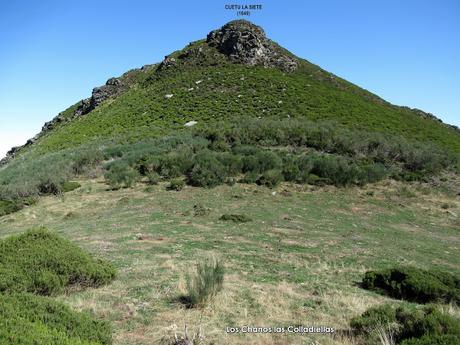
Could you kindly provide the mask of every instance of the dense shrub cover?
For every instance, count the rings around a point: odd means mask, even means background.
[[[138,176],[137,172],[132,168],[124,161],[115,161],[108,164],[106,168],[107,170],[104,177],[107,182],[112,189],[127,188],[132,186],[136,180]]]
[[[261,119],[246,117],[237,122],[224,122],[191,129],[186,132],[178,131],[173,135],[130,144],[95,143],[89,146],[52,153],[41,156],[31,155],[17,158],[0,170],[0,200],[18,200],[25,197],[46,194],[58,194],[64,191],[64,185],[76,175],[85,173],[107,160],[112,160],[105,165],[107,182],[112,188],[129,187],[140,177],[146,177],[155,183],[161,179],[185,178],[188,183],[195,186],[212,187],[225,183],[231,184],[237,181],[270,185],[278,183],[280,170],[284,181],[322,185],[331,184],[339,186],[362,185],[389,177],[404,180],[421,180],[445,170],[458,171],[460,167],[458,156],[440,149],[434,144],[411,141],[395,136],[384,136],[378,133],[347,129],[339,125],[328,122],[314,122],[303,119],[281,119],[267,118]],[[271,171],[268,175],[261,178],[267,171]]]
[[[371,308],[359,316],[352,319],[350,325],[355,334],[359,335],[365,338],[365,344],[372,345],[381,345],[378,335],[379,331],[391,332],[395,340],[396,344],[411,345],[433,345],[437,344],[450,345],[458,344],[460,341],[460,320],[442,312],[436,306],[426,306],[422,308],[418,308],[413,306],[402,306],[396,307],[385,303],[384,305]]]
[[[460,279],[450,273],[436,270],[424,270],[413,267],[400,267],[398,268],[393,268],[376,271],[367,271],[362,282],[362,286],[366,289],[372,290],[383,293],[395,298],[422,303],[435,302],[448,302],[460,303]]]
[[[54,295],[62,291],[67,287],[72,285],[83,286],[99,286],[109,282],[115,277],[115,269],[107,262],[93,259],[90,255],[72,243],[45,229],[41,228],[29,231],[23,234],[10,237],[0,241],[0,292],[29,292],[42,295]]]
[[[0,294],[0,339],[2,345],[34,345],[38,344],[55,345],[108,345],[112,343],[111,328],[107,322],[92,319],[88,314],[73,311],[62,303],[43,297],[25,293],[19,294]]]

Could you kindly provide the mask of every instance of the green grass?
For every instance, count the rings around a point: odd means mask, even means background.
[[[90,310],[96,315],[114,323],[114,344],[129,345],[160,342],[173,337],[176,324],[179,333],[186,322],[191,333],[202,327],[207,342],[245,344],[250,341],[256,344],[287,342],[296,343],[315,340],[325,344],[341,344],[340,340],[320,335],[288,335],[284,337],[272,334],[231,335],[224,332],[227,325],[267,325],[318,324],[347,330],[350,320],[372,306],[395,300],[358,287],[365,272],[400,265],[447,270],[458,277],[460,273],[460,261],[458,257],[458,216],[447,212],[440,206],[447,201],[451,205],[450,212],[457,213],[460,205],[455,195],[449,196],[432,189],[428,192],[418,183],[405,185],[416,197],[400,196],[401,182],[386,181],[360,188],[320,187],[282,183],[273,189],[255,185],[239,184],[208,189],[186,186],[179,192],[166,191],[166,182],[152,185],[147,192],[142,182],[130,189],[108,190],[102,179],[79,181],[83,187],[62,197],[45,196],[35,205],[0,219],[0,234],[6,236],[42,224],[71,240],[90,252],[98,252],[100,256],[111,260],[118,271],[117,279],[111,285],[57,297],[61,301],[80,310]],[[225,262],[226,272],[225,286],[214,301],[202,309],[188,309],[176,302],[178,297],[187,293],[184,275],[198,260],[209,255],[217,255]],[[253,220],[247,224],[219,221],[221,214],[245,214]],[[208,212],[195,217],[194,206],[200,203],[210,208]],[[452,313],[459,315],[458,307],[452,306]]]

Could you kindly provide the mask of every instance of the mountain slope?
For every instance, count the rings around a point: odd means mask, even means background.
[[[231,22],[208,34],[207,39],[191,43],[185,48],[166,57],[161,64],[147,65],[140,69],[129,71],[119,78],[110,78],[106,85],[93,90],[92,97],[73,105],[44,126],[42,132],[26,144],[26,148],[17,148],[10,151],[10,156],[32,149],[39,154],[76,146],[96,140],[134,141],[183,129],[186,121],[197,121],[199,126],[219,120],[238,122],[241,116],[288,118],[327,119],[349,127],[403,136],[407,139],[433,142],[450,151],[460,153],[460,133],[458,128],[444,124],[432,115],[421,111],[392,105],[377,96],[338,77],[305,60],[298,58],[268,39],[261,28],[246,21]]]

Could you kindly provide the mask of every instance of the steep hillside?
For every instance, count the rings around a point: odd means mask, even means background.
[[[10,156],[30,150],[40,154],[76,146],[97,140],[134,141],[184,129],[184,124],[190,121],[197,121],[197,126],[204,126],[217,120],[238,123],[242,116],[258,117],[324,119],[331,120],[344,126],[402,136],[407,139],[433,143],[453,152],[460,153],[460,133],[457,127],[444,124],[432,115],[419,110],[394,106],[375,95],[352,84],[292,54],[267,38],[261,28],[246,21],[233,21],[208,34],[206,39],[191,43],[186,47],[167,56],[162,63],[151,65],[127,72],[120,77],[108,79],[106,85],[94,89],[91,97],[70,107],[44,126],[42,132],[28,142],[25,147],[12,149]]]

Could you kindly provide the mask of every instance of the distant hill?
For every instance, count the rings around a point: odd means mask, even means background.
[[[109,139],[122,142],[131,142],[170,133],[176,130],[183,130],[187,122],[196,121],[198,127],[218,121],[238,122],[241,116],[285,118],[300,118],[329,120],[348,127],[402,136],[409,140],[432,142],[451,152],[460,153],[460,132],[457,127],[445,124],[431,114],[415,109],[392,105],[379,97],[291,53],[266,37],[263,29],[247,21],[237,19],[209,33],[205,39],[191,43],[186,47],[167,56],[161,63],[149,65],[129,71],[117,78],[110,78],[104,86],[94,88],[91,97],[71,106],[43,126],[42,131],[23,146],[10,150],[7,160],[23,152],[32,151],[41,154],[81,145],[92,141]]]

